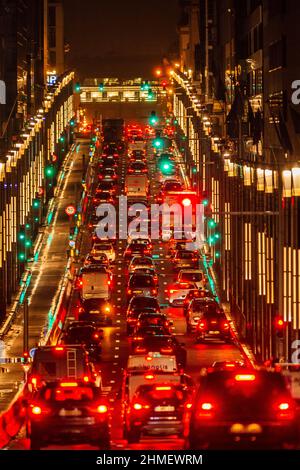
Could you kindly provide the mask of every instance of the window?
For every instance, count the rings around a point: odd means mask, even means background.
[[[51,27],[50,29],[49,27],[48,38],[48,44],[49,48],[55,48],[56,46],[56,29]]]
[[[55,66],[56,64],[56,52],[54,51],[49,51],[49,65],[51,66]]]
[[[55,27],[56,25],[56,7],[54,6],[50,6],[48,12],[48,23],[49,27]]]
[[[271,71],[277,69],[281,67],[285,67],[286,63],[286,50],[285,43],[286,45],[285,37],[284,37],[269,46],[269,71]]]

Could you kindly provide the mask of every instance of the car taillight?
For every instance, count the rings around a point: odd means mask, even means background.
[[[143,337],[139,336],[134,336],[133,339],[135,341],[139,341],[143,340]]]
[[[206,323],[204,321],[200,321],[198,324],[198,329],[200,330],[204,330],[206,326]]]
[[[108,407],[105,405],[99,405],[97,408],[97,412],[101,414],[104,414],[108,412]]]
[[[151,292],[154,296],[157,292],[156,289],[152,289]]]
[[[72,388],[70,387],[74,388],[72,387],[78,387],[78,382],[63,382],[59,385],[63,388],[70,388],[68,387]]]
[[[275,404],[275,408],[276,414],[277,419],[288,420],[293,419],[294,417],[294,407],[292,403],[288,401],[282,401],[282,402]]]
[[[31,377],[30,380],[31,384],[36,387],[38,382],[38,378],[36,377]]]
[[[212,403],[210,402],[202,402],[201,404],[197,406],[197,411],[196,416],[200,418],[212,418],[214,414],[213,409],[214,411],[214,407]]]
[[[222,327],[223,329],[228,330],[229,328],[229,323],[227,322],[223,322]]]
[[[90,379],[89,376],[84,376],[83,379],[84,382],[87,383],[91,380]]]
[[[186,409],[191,409],[192,407],[192,403],[186,403],[185,406]]]
[[[93,336],[94,339],[99,339],[99,334],[95,333]]]
[[[64,347],[60,346],[56,346],[58,347],[55,347],[55,351],[58,352],[64,351]]]
[[[37,406],[32,406],[30,409],[31,413],[34,415],[41,415],[42,413],[42,409],[41,407],[36,405]]]
[[[108,286],[110,286],[112,282],[110,281],[112,280],[108,280],[107,282]]]
[[[137,403],[133,403],[132,408],[137,411],[140,411],[144,409],[148,409],[150,408],[149,405],[143,404],[136,402]]]
[[[132,293],[132,289],[127,289],[127,294],[131,295]]]
[[[173,352],[173,348],[169,347],[164,347],[166,348],[161,348],[161,350],[160,350],[162,354],[169,354]]]
[[[255,381],[256,377],[254,374],[238,374],[235,376],[235,380],[239,382],[248,382]]]
[[[135,349],[135,352],[140,353],[146,353],[146,348],[139,346],[138,345]]]
[[[144,378],[147,380],[153,380],[155,376],[152,374],[147,374],[143,376],[145,377]]]

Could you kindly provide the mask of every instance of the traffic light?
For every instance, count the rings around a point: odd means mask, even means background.
[[[20,263],[25,263],[26,261],[26,235],[25,228],[26,227],[22,226],[18,234],[18,239],[17,254],[17,258]]]
[[[144,91],[149,91],[150,87],[149,83],[147,82],[149,81],[146,81],[142,83],[141,86],[141,90]]]
[[[208,199],[204,199],[200,202],[202,203],[204,207],[207,207],[209,204],[209,200]]]
[[[150,117],[149,116],[149,121],[150,125],[155,126],[158,122],[159,121],[155,111],[152,111]]]
[[[73,127],[74,127],[76,123],[75,120],[76,119],[71,119],[70,122],[70,126]]]
[[[151,88],[149,88],[148,91],[148,99],[150,99],[150,100],[154,98],[154,96],[153,92]]]
[[[36,198],[33,200],[33,209],[39,209],[40,207],[41,202],[40,199]]]
[[[100,83],[99,86],[99,91],[102,92],[104,91],[104,83]]]
[[[81,86],[79,82],[78,81],[75,85],[74,89],[76,93],[80,93],[81,91]]]
[[[158,164],[159,170],[165,175],[170,175],[174,174],[175,170],[175,167],[173,162],[168,154],[163,154],[159,159]]]
[[[53,178],[55,174],[55,170],[53,165],[50,164],[45,167],[45,176],[47,179],[51,179]]]
[[[210,219],[208,222],[208,226],[211,230],[212,229],[216,227],[216,223],[214,219]]]
[[[62,135],[59,139],[60,142],[63,143],[65,142],[65,137],[63,136]]]
[[[161,137],[157,137],[153,140],[153,144],[154,148],[158,149],[162,149],[164,146],[164,142],[162,138]]]
[[[277,316],[275,319],[275,324],[276,336],[279,338],[283,338],[284,334],[285,327],[286,325],[284,320],[281,316]]]

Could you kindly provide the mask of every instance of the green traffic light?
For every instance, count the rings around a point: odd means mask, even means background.
[[[25,234],[22,232],[20,232],[19,235],[19,237],[18,237],[20,241],[26,240],[25,239]]]
[[[73,126],[71,127],[75,126],[75,121],[72,119],[70,122],[70,126]]]
[[[26,230],[29,230],[31,228],[30,224],[26,224],[25,227]]]
[[[163,169],[165,170],[169,170],[170,168],[170,164],[169,163],[165,163],[164,165],[163,163]]]
[[[215,255],[216,258],[220,258],[221,255],[220,252],[216,252]]]
[[[26,256],[25,253],[22,252],[18,254],[18,260],[22,262],[24,262],[26,260]]]
[[[192,173],[195,174],[197,173],[197,168],[195,167],[192,168]]]
[[[209,202],[208,199],[204,199],[202,202],[203,206],[206,206],[204,207],[208,206]]]
[[[48,165],[45,169],[45,174],[46,178],[53,178],[54,174],[54,167],[52,165]]]
[[[25,245],[27,247],[31,247],[32,245],[32,244],[31,240],[26,240]]]
[[[75,91],[76,93],[80,93],[81,89],[80,83],[76,83],[75,86]]]
[[[99,91],[102,92],[104,91],[104,85],[105,84],[101,83],[99,85]]]
[[[64,143],[65,139],[64,135],[63,137],[62,135],[59,140],[60,140],[61,143]]]
[[[34,222],[39,222],[39,218],[37,217],[35,217],[34,220]]]
[[[33,207],[34,209],[38,209],[40,206],[40,201],[37,199],[36,198],[33,202]]]
[[[216,240],[219,240],[220,238],[220,233],[215,233],[214,236]]]
[[[208,241],[209,244],[212,245],[215,243],[215,240],[213,236],[209,236]]]
[[[216,227],[216,222],[212,219],[211,218],[208,222],[208,227],[212,229]]]

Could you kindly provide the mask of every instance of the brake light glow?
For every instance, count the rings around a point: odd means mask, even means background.
[[[201,331],[202,330],[205,328],[205,323],[206,322],[203,321],[199,322],[198,327]]]
[[[143,377],[147,380],[153,380],[155,376],[152,374],[148,374]]]
[[[238,374],[235,376],[235,380],[239,382],[247,381],[248,382],[255,381],[256,377],[254,374]]]
[[[201,409],[207,411],[211,410],[213,407],[213,405],[212,404],[208,402],[205,402],[201,404]]]
[[[192,403],[186,403],[185,405],[186,409],[191,409],[192,407]]]
[[[281,403],[278,406],[279,410],[284,411],[288,410],[290,407],[289,403],[285,402]]]
[[[55,347],[55,351],[62,351],[65,349],[62,347]]]
[[[229,329],[229,325],[228,322],[224,322],[222,326],[224,329]]]
[[[97,412],[101,414],[104,414],[108,412],[108,407],[105,405],[99,405],[97,408]]]
[[[84,376],[83,379],[84,382],[87,383],[89,382],[89,377],[88,376]]]
[[[35,415],[39,415],[43,412],[42,411],[41,407],[37,406],[33,406],[31,409],[31,413]]]
[[[71,387],[77,387],[78,385],[78,383],[76,382],[63,382],[59,385],[64,388]]]
[[[171,390],[171,386],[158,386],[154,388],[156,389],[154,390],[161,391],[167,391]]]
[[[169,347],[164,347],[166,348],[161,348],[161,353],[171,353],[173,352],[173,348]]]
[[[134,403],[133,408],[136,410],[140,410],[144,407],[139,403]]]
[[[145,348],[138,346],[135,348],[135,351],[138,353],[144,353],[146,352],[146,348]]]

